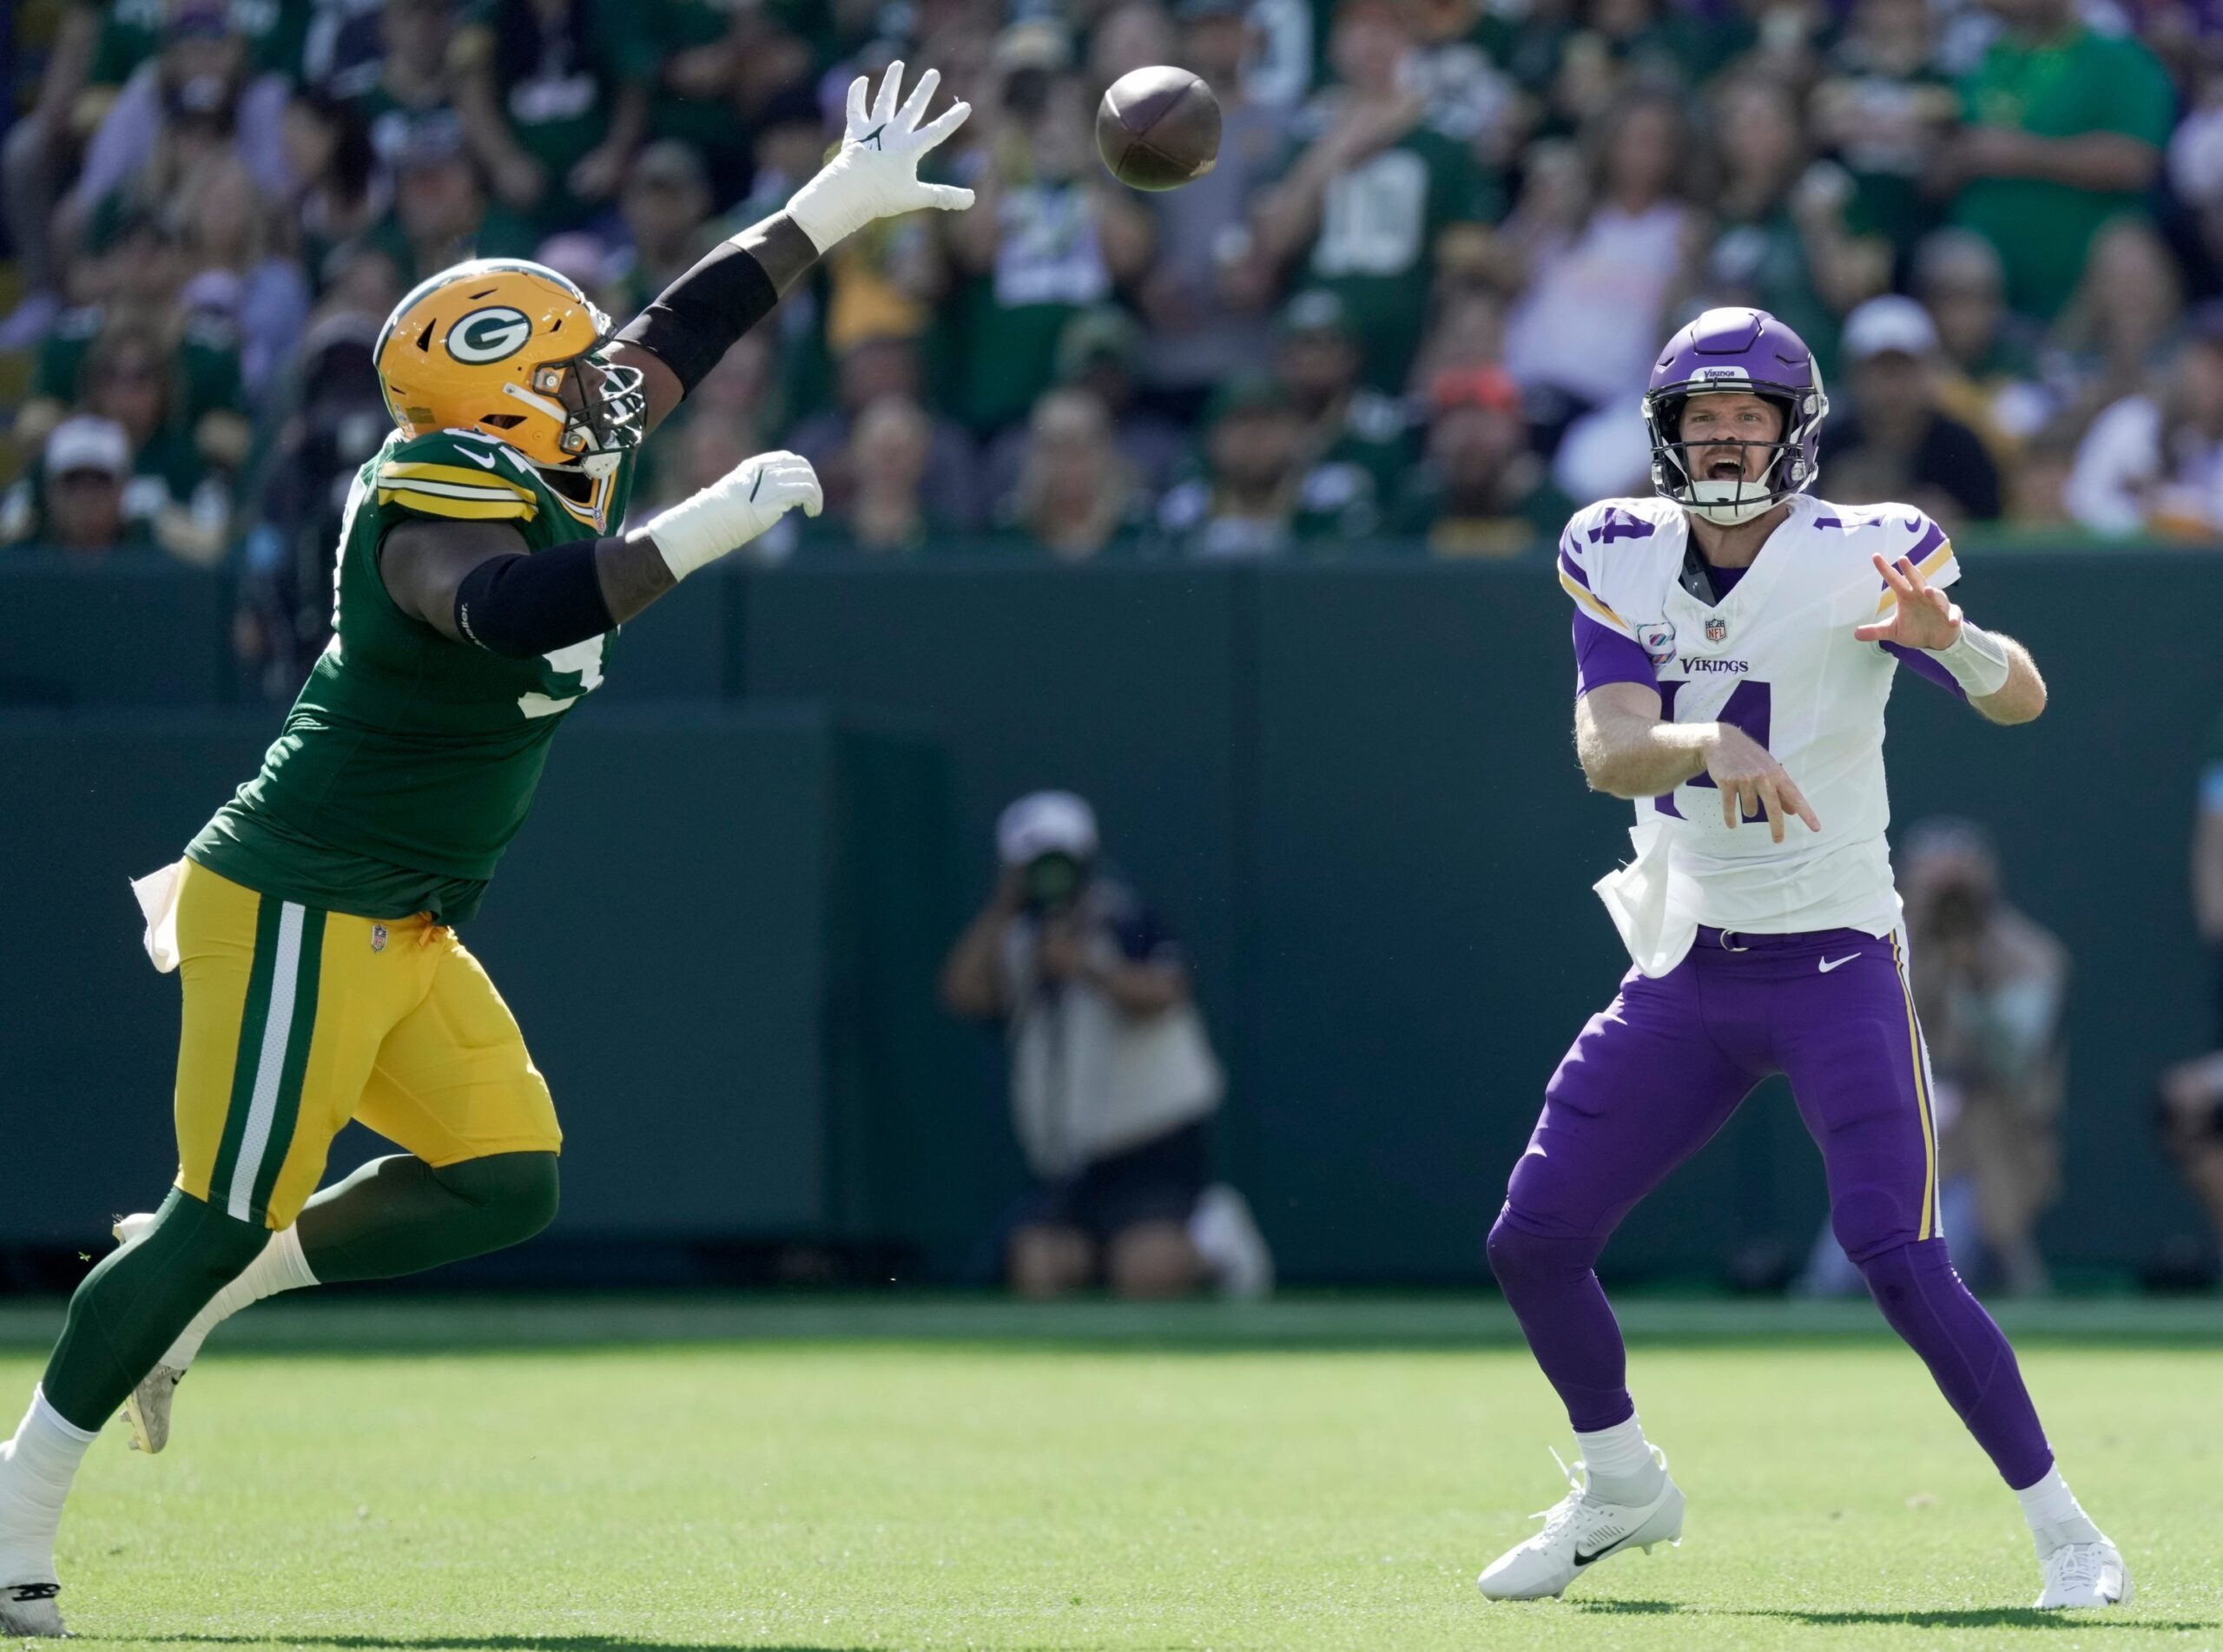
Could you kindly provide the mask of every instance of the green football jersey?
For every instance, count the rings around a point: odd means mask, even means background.
[[[398,431],[358,473],[346,509],[336,571],[335,636],[308,676],[258,775],[242,787],[188,848],[188,858],[239,885],[308,905],[370,918],[401,918],[423,911],[450,925],[473,915],[498,861],[527,815],[556,727],[577,701],[601,683],[610,633],[528,661],[511,660],[448,638],[398,608],[381,580],[377,550],[386,530],[412,518],[511,522],[531,551],[606,533],[622,518],[633,479],[634,452],[585,499],[568,497],[512,448],[472,431],[452,430],[409,439]]]

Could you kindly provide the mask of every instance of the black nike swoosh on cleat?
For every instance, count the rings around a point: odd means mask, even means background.
[[[1611,1553],[1625,1540],[1617,1539],[1591,1554],[1585,1554],[1578,1548],[1574,1556],[1574,1564],[1579,1570]]]

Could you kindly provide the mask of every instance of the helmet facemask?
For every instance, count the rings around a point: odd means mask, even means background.
[[[1817,372],[1811,388],[1766,382],[1680,381],[1648,392],[1642,402],[1652,455],[1651,475],[1655,491],[1707,521],[1727,527],[1751,521],[1811,485],[1815,477],[1817,428],[1829,406]],[[1681,422],[1693,395],[1731,392],[1753,393],[1778,409],[1784,418],[1778,438],[1764,443],[1718,438],[1694,442],[1683,440]],[[1739,464],[1736,477],[1694,475],[1692,450],[1737,450]],[[1748,475],[1747,452],[1756,447],[1768,455],[1757,479]]]
[[[530,390],[510,383],[502,385],[502,393],[522,403],[536,415],[557,421],[560,428],[554,444],[565,457],[557,463],[599,480],[614,471],[625,453],[638,445],[643,437],[646,406],[644,376],[639,368],[610,362],[602,352],[606,337],[576,357],[537,364],[529,376]]]

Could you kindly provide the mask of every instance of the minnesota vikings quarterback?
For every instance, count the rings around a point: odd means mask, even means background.
[[[1827,399],[1806,345],[1765,312],[1716,308],[1676,335],[1655,363],[1645,401],[1655,497],[1606,501],[1577,513],[1560,542],[1557,575],[1575,605],[1576,749],[1593,788],[1635,801],[1634,859],[1596,885],[1634,962],[1613,1003],[1586,1024],[1547,1085],[1542,1111],[1488,1239],[1489,1260],[1542,1370],[1567,1406],[1585,1470],[1538,1534],[1491,1563],[1478,1583],[1494,1600],[1556,1596],[1599,1559],[1681,1537],[1685,1499],[1642,1431],[1626,1381],[1625,1345],[1593,1265],[1630,1208],[1713,1135],[1760,1079],[1783,1072],[1824,1160],[1834,1230],[1891,1326],[1910,1345],[2022,1505],[2043,1571],[2039,1608],[2106,1606],[2131,1598],[2125,1563],[2068,1491],[2004,1337],[1953,1270],[1939,1233],[1936,1149],[1927,1060],[1908,988],[1906,941],[1885,845],[1884,708],[1900,666],[1933,681],[1997,724],[2025,723],[2043,710],[2045,687],[2024,648],[1968,620],[1945,594],[1960,572],[1941,528],[1908,506],[1841,507],[1810,497]]]
[[[920,161],[970,113],[961,102],[922,126],[940,76],[929,70],[904,99],[898,63],[870,100],[863,78],[850,86],[844,142],[780,212],[715,248],[620,332],[566,277],[530,262],[475,261],[432,277],[402,299],[377,345],[376,366],[397,429],[353,482],[337,556],[335,630],[262,765],[172,865],[136,885],[155,966],[181,971],[183,1020],[174,1104],[181,1173],[158,1211],[119,1223],[122,1246],[85,1279],[22,1425],[0,1450],[0,1636],[62,1635],[55,1549],[63,1504],[84,1451],[121,1405],[143,1451],[165,1444],[175,1386],[214,1323],[252,1301],[288,1287],[402,1275],[527,1240],[555,1214],[560,1134],[547,1087],[489,977],[456,937],[527,813],[556,727],[600,681],[618,628],[687,576],[762,532],[793,506],[817,514],[821,488],[808,463],[787,452],[761,455],[642,525],[623,530],[638,444],[823,253],[871,220],[923,207],[963,209],[972,192],[919,181]],[[353,1117],[404,1148],[315,1195],[332,1138]]]

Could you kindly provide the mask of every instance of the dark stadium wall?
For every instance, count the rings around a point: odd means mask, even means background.
[[[1313,1281],[1476,1280],[1481,1241],[1553,1061],[1625,966],[1589,883],[1626,851],[1626,806],[1586,794],[1571,758],[1566,604],[1542,566],[1351,565],[1333,568],[789,570],[693,589],[628,632],[610,678],[557,745],[543,801],[469,938],[505,990],[556,1089],[571,1138],[557,1261],[601,1239],[890,1241],[928,1277],[959,1277],[1021,1175],[999,1097],[997,1039],[942,1018],[932,996],[941,947],[989,886],[993,814],[1021,790],[1067,785],[1098,804],[1108,849],[1191,944],[1205,1012],[1235,1079],[1218,1138],[1225,1172],[1250,1193],[1291,1279]],[[2184,885],[2195,759],[2223,694],[2223,559],[2117,550],[2102,556],[1972,556],[1965,594],[1973,610],[2033,644],[2055,693],[2035,727],[1997,731],[1911,678],[1896,694],[1890,756],[1898,823],[1949,809],[1997,834],[2013,898],[2067,938],[2076,958],[2065,1196],[2043,1231],[2058,1264],[2129,1264],[2196,1218],[2157,1154],[2147,1122],[2154,1070],[2199,1045],[2207,996]],[[166,1181],[175,987],[147,967],[124,880],[165,860],[251,766],[277,721],[267,709],[203,710],[233,695],[221,578],[163,569],[115,588],[9,569],[1,575],[0,846],[18,876],[0,968],[0,1248],[91,1243],[113,1212],[144,1207]],[[1619,1272],[1712,1274],[1803,1251],[1824,1211],[1820,1175],[1786,1096],[1771,1086],[1626,1227],[1607,1260]],[[2093,635],[2088,593],[2096,576],[2152,589],[2164,574],[2175,596],[2129,637]]]

